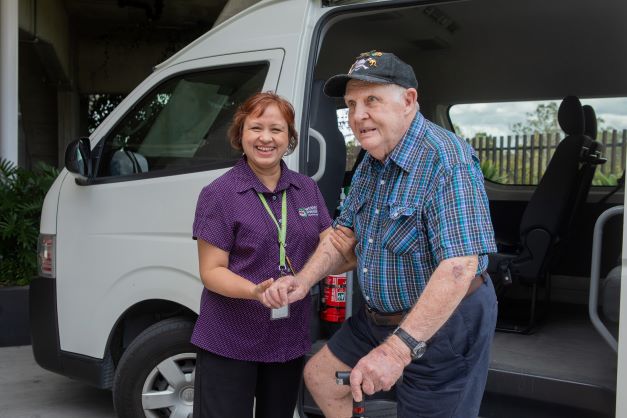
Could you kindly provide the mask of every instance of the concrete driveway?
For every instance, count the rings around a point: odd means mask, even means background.
[[[111,392],[94,388],[68,378],[51,373],[38,366],[33,357],[31,346],[0,348],[0,418],[115,418]]]
[[[31,346],[0,347],[0,418],[116,418],[113,406],[112,395],[110,391],[97,389],[80,382],[46,371],[36,364],[33,355]],[[294,418],[300,418],[295,411]]]

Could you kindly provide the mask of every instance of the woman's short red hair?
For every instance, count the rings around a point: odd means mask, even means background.
[[[243,151],[241,139],[244,124],[247,117],[262,115],[266,108],[272,105],[276,105],[288,125],[288,130],[289,140],[287,154],[291,153],[296,147],[298,143],[298,134],[295,128],[295,112],[293,106],[287,100],[272,92],[260,92],[248,98],[245,102],[240,105],[236,111],[231,124],[228,130],[228,137],[233,148],[239,151]]]

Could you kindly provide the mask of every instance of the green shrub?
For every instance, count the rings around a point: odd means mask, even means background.
[[[33,277],[37,272],[37,244],[41,211],[44,197],[58,173],[58,169],[40,162],[33,170],[16,167],[12,162],[2,159],[0,163],[0,286],[28,285]]]
[[[595,172],[592,182],[592,185],[597,186],[614,186],[618,185],[618,180],[622,173],[618,174],[613,173],[606,175],[602,173],[598,168]]]
[[[486,160],[482,162],[481,161],[480,165],[483,175],[485,179],[496,183],[507,184],[508,182],[508,174],[499,175],[498,168],[491,160]]]

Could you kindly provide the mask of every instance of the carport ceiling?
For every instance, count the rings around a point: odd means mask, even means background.
[[[92,30],[106,30],[110,27],[133,26],[141,26],[148,25],[154,29],[209,30],[228,0],[65,0],[66,9],[76,27]]]

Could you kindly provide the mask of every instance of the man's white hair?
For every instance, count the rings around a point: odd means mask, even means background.
[[[374,84],[386,85],[392,87],[397,94],[396,98],[399,102],[403,102],[405,93],[408,89],[399,85],[395,84],[379,83],[374,83],[357,79],[350,80],[352,85],[359,87],[365,87],[370,86]],[[419,103],[416,101],[415,103],[417,112],[420,108]]]
[[[394,84],[390,85],[394,88],[397,94],[397,99],[400,103],[404,101],[404,95],[405,93],[408,89],[404,87]],[[416,101],[415,104],[417,111],[418,109],[419,112],[420,108],[418,101]]]

